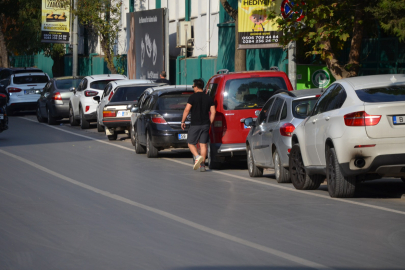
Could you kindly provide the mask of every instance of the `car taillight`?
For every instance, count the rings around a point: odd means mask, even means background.
[[[160,115],[153,115],[151,119],[153,123],[158,124],[167,124],[167,123],[164,118]]]
[[[0,97],[2,98],[6,98],[6,95],[5,94],[1,94],[0,92]]]
[[[86,90],[84,93],[86,97],[92,97],[97,96],[98,92],[96,91]]]
[[[103,111],[103,118],[110,117],[116,117],[116,111]]]
[[[114,93],[112,90],[108,98],[109,102],[112,97]]]
[[[295,130],[295,126],[290,123],[287,123],[283,124],[280,128],[280,134],[283,136],[291,137],[294,130]]]
[[[374,126],[378,124],[381,118],[381,115],[370,115],[368,114],[364,111],[358,111],[360,112],[356,112],[344,115],[344,119],[346,127],[347,126]]]
[[[23,89],[11,87],[7,89],[9,93],[21,92],[22,90]]]
[[[52,100],[62,100],[61,94],[58,92],[54,93],[52,96]]]

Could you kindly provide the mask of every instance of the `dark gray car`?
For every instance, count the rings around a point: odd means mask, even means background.
[[[73,94],[73,92],[69,91],[73,86],[76,89],[83,77],[77,77],[69,76],[67,77],[60,77],[51,79],[45,86],[37,103],[37,118],[39,122],[43,122],[47,121],[51,125],[56,124],[56,121],[65,118],[69,118],[69,102],[70,98]]]
[[[289,152],[291,148],[291,135],[297,125],[307,117],[307,113],[312,110],[318,98],[322,93],[322,89],[309,89],[287,92],[283,92],[274,95],[266,102],[256,120],[249,118],[244,120],[245,125],[251,128],[246,140],[248,170],[251,177],[263,176],[263,168],[274,168],[277,182],[282,183],[290,182],[290,178],[288,170],[289,164]]]

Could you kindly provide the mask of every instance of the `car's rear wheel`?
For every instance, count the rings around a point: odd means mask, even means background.
[[[311,190],[318,189],[321,184],[325,180],[325,176],[317,174],[313,175],[307,175],[302,158],[299,144],[295,144],[291,149],[289,161],[289,169],[292,183],[296,189],[301,190]]]
[[[247,146],[247,162],[248,170],[250,177],[259,177],[263,175],[263,168],[260,168],[256,166],[254,161],[253,154],[249,146],[248,148]]]
[[[77,120],[76,120],[74,116],[74,112],[72,106],[69,106],[69,121],[71,126],[78,126],[79,124]]]
[[[290,177],[289,171],[281,165],[280,158],[280,157],[277,150],[276,150],[273,155],[274,169],[275,173],[275,177],[278,183],[287,183],[291,182]]]
[[[80,108],[80,125],[81,129],[87,129],[91,126],[90,125],[89,121],[86,120],[84,116],[84,113],[82,108]]]
[[[215,154],[214,147],[209,143],[207,145],[207,157],[206,161],[209,168],[210,169],[220,169],[221,165],[221,163],[217,161],[215,161]]]
[[[107,131],[105,128],[106,137],[107,135],[108,140],[112,141],[117,139],[117,134],[115,131],[112,135],[108,135],[107,132]]]
[[[15,112],[12,108],[11,109],[8,105],[7,108],[6,108],[8,116],[12,116],[16,113]]]
[[[144,154],[146,151],[145,146],[141,145],[139,142],[138,134],[136,130],[134,136],[135,143],[134,141],[134,146],[136,154]]]
[[[36,115],[38,122],[43,123],[47,120],[42,116],[42,115],[40,111],[39,105],[38,105],[36,113]]]
[[[52,117],[51,114],[50,110],[51,109],[47,108],[47,123],[50,125],[56,125],[56,118]]]
[[[331,197],[340,198],[349,198],[354,196],[356,185],[356,179],[354,176],[348,177],[343,175],[340,169],[335,149],[330,147],[326,152],[327,177],[327,181],[328,191]]]
[[[153,146],[151,138],[151,136],[148,132],[147,136],[147,140],[146,153],[148,158],[156,158],[158,155],[158,150],[157,148]]]

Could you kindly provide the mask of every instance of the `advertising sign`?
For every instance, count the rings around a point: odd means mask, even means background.
[[[282,32],[278,30],[278,26],[276,22],[277,18],[272,20],[268,20],[268,15],[273,12],[277,14],[281,14],[281,8],[282,0],[240,0],[238,7],[238,49],[250,49],[267,48],[282,47],[278,44],[278,40],[282,33]]]
[[[41,33],[41,41],[49,43],[70,43],[69,39],[70,23],[70,8],[65,6],[65,0],[42,0]]]
[[[129,79],[144,79],[157,80],[161,71],[165,70],[165,32],[164,9],[156,9],[154,10],[140,11],[138,12],[130,13],[130,38],[127,56],[128,58],[128,73]]]

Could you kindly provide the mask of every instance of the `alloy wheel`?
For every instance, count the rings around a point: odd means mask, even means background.
[[[274,165],[275,175],[276,179],[279,179],[280,175],[280,166],[279,157],[277,153],[275,153],[274,161]]]

